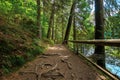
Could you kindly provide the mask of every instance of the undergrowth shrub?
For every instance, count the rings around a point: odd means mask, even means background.
[[[16,68],[14,67],[19,67],[23,65],[25,62],[25,60],[23,56],[17,55],[9,55],[11,56],[6,56],[5,61],[4,59],[3,64],[2,67],[4,75],[5,74],[9,74],[7,73],[12,72],[12,69]]]
[[[11,61],[12,66],[22,66],[25,62],[25,58],[24,60],[23,56],[18,55],[14,55],[10,57],[9,58],[10,62]]]
[[[8,34],[9,33],[9,29],[8,29],[7,25],[4,25],[0,26],[0,31],[4,33],[4,34]]]
[[[21,24],[23,28],[24,29],[28,30],[36,34],[38,33],[37,30],[38,32],[38,27],[37,27],[35,22],[31,19],[24,18]]]
[[[39,41],[41,40],[38,39],[34,39],[33,43],[31,44],[31,48],[28,48],[27,53],[28,56],[32,56],[33,57],[39,54],[42,54],[44,50],[44,47],[39,45]]]
[[[13,43],[5,39],[1,40],[0,41],[0,49],[2,53],[9,54],[15,49],[15,47]]]
[[[0,74],[6,74],[10,73],[10,68],[6,66],[2,65],[2,70],[4,71]]]
[[[54,41],[50,39],[45,38],[43,39],[45,43],[47,43],[51,45],[54,45]]]

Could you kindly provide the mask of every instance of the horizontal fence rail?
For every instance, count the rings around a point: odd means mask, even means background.
[[[98,45],[105,46],[109,46],[120,47],[120,39],[97,39],[93,40],[66,40],[69,42],[75,43],[88,44]],[[96,64],[97,63],[92,62],[91,60],[80,54],[83,58],[84,57],[87,61],[91,63],[97,68],[107,75],[113,79],[111,80],[119,80],[119,78],[111,73],[111,72],[105,69],[104,69]]]
[[[107,40],[103,39],[105,40],[101,39],[97,40],[98,39],[94,40],[68,40],[68,42],[79,43],[88,44],[92,44],[106,46],[111,46],[120,47],[120,39],[105,39]]]

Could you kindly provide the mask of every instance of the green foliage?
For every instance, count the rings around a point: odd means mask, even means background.
[[[45,43],[52,45],[54,45],[54,41],[50,39],[45,38],[43,39]]]
[[[3,60],[3,63],[2,68],[5,74],[10,73],[8,72],[12,72],[12,69],[16,68],[14,67],[19,67],[23,65],[25,62],[25,60],[22,56],[18,55],[10,55],[6,57],[7,58]]]
[[[10,68],[6,67],[2,65],[3,72],[1,73],[6,74],[10,73]]]
[[[13,25],[7,24],[8,25],[4,25],[0,26],[0,59],[2,59],[2,63],[1,61],[0,63],[2,66],[1,68],[0,66],[0,70],[2,68],[4,74],[6,74],[10,72],[15,71],[13,70],[17,68],[15,67],[19,67],[21,66],[26,62],[30,60],[35,58],[35,56],[39,55],[37,54],[42,54],[44,50],[44,46],[43,48],[40,44],[39,46],[39,42],[40,40],[34,35],[36,35],[33,30],[32,32],[31,29],[23,28],[23,25],[19,26],[21,25],[14,25],[14,28]],[[29,23],[25,23],[27,24],[26,27],[30,25],[30,23],[31,23],[32,26],[33,22],[32,24],[31,22]]]
[[[1,44],[0,42],[0,49],[2,53],[6,53],[7,54],[11,53],[15,48],[13,45],[13,43],[8,42],[10,41],[4,40],[0,40]]]
[[[106,47],[107,54],[112,57],[118,58],[119,60],[120,57],[120,53],[119,55],[120,49],[120,48],[114,47]]]
[[[54,45],[54,41],[53,40],[49,40],[50,44],[53,45]]]
[[[37,45],[34,43],[33,43],[31,48],[27,49],[26,53],[27,54],[23,57],[26,58],[27,61],[31,60],[38,55],[43,53],[43,52],[45,48],[41,46]]]
[[[0,13],[6,15],[4,14],[8,14],[8,12],[10,12],[12,8],[12,4],[8,1],[0,1]]]
[[[20,66],[24,64],[25,62],[25,60],[22,56],[18,55],[14,55],[16,56],[11,56],[9,60],[11,61],[13,66]]]
[[[113,38],[115,39],[118,38],[116,39],[120,38],[120,31],[118,26],[120,26],[120,17],[118,12],[115,16],[108,17],[106,21],[105,35],[106,38]]]
[[[22,28],[30,31],[36,34],[37,34],[37,30],[40,29],[36,26],[35,22],[31,19],[25,18],[21,21]]]
[[[35,41],[32,45],[32,48],[31,48],[27,51],[32,54],[34,56],[35,56],[42,53],[44,49],[44,47],[38,45],[38,41],[37,44]]]

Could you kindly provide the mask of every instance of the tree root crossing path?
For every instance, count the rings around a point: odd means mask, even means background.
[[[22,67],[21,69],[14,73],[10,76],[5,78],[2,79],[4,80],[105,80],[103,79],[102,79],[100,74],[92,67],[90,67],[90,64],[86,63],[87,62],[78,56],[74,54],[65,47],[62,45],[56,45],[52,47],[49,47],[45,53],[43,55],[39,55],[36,59],[30,62],[29,62]]]

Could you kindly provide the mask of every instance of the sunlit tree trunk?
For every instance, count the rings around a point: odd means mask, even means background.
[[[38,32],[38,36],[41,40],[42,36],[42,32],[41,23],[41,18],[40,20],[41,16],[41,12],[40,5],[40,0],[37,0],[37,20]]]
[[[104,39],[104,21],[103,8],[103,0],[95,0],[95,25],[96,23],[95,28],[95,39]],[[96,45],[95,48],[95,53],[96,57],[97,61],[96,59],[97,64],[104,68],[105,68],[105,50],[104,46],[102,46]]]
[[[74,0],[72,6],[71,5],[70,15],[68,21],[67,27],[64,39],[63,44],[67,44],[69,42],[67,41],[69,38],[70,32],[72,21],[74,13],[75,6],[76,2],[76,0]]]

